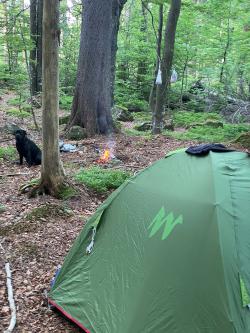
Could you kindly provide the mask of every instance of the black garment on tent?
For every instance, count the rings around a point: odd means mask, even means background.
[[[207,155],[210,151],[217,152],[230,152],[234,151],[234,150],[226,148],[224,145],[220,144],[201,144],[201,145],[189,147],[186,151],[186,153],[193,155],[199,155],[203,156]]]

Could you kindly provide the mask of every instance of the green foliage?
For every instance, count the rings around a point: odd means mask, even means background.
[[[70,110],[72,105],[73,97],[74,96],[62,95],[61,95],[59,100],[59,104],[60,108],[64,109],[65,110]]]
[[[14,159],[16,156],[16,149],[14,147],[8,146],[10,147],[0,147],[0,160],[3,159]]]
[[[19,106],[21,102],[22,104],[23,100],[20,101],[20,98],[16,97],[14,98],[9,99],[7,103],[10,105],[15,106]]]
[[[134,112],[132,113],[135,120],[136,121],[143,122],[147,121],[151,121],[152,117],[152,114],[149,112]]]
[[[28,112],[23,110],[16,109],[12,108],[14,109],[10,109],[6,110],[6,113],[12,116],[18,117],[20,118],[24,118],[31,117],[31,113]]]
[[[222,121],[222,119],[220,115],[216,113],[204,113],[186,112],[180,111],[174,113],[174,121],[175,127],[185,127],[192,124],[197,123],[203,123],[207,120],[217,120]]]
[[[250,125],[239,124],[235,125],[229,124],[224,124],[224,126],[215,129],[209,126],[199,126],[191,128],[184,132],[175,132],[165,131],[164,133],[168,136],[174,137],[174,138],[182,140],[196,140],[202,142],[228,142],[235,139],[242,133],[246,132],[250,130]]]
[[[70,216],[72,213],[67,206],[54,204],[45,204],[38,207],[31,209],[33,210],[26,215],[26,220],[31,221],[42,219],[52,219],[50,218],[61,216],[61,217]]]
[[[77,190],[70,186],[66,185],[65,185],[60,189],[59,196],[58,194],[59,199],[66,200],[71,198],[77,196],[78,193]]]
[[[150,139],[152,139],[152,135],[151,131],[139,131],[133,128],[129,128],[131,129],[124,129],[124,133],[125,133],[130,136],[138,136]]]
[[[104,169],[100,167],[90,167],[92,168],[84,169],[80,170],[80,171],[76,176],[76,180],[77,180],[83,183],[90,188],[98,192],[105,192],[109,190],[118,188],[130,175],[128,172],[118,170]]]

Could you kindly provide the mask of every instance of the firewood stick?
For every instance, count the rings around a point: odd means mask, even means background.
[[[13,332],[14,329],[16,324],[16,310],[15,303],[13,295],[13,291],[11,279],[12,279],[11,274],[10,266],[9,263],[6,263],[5,265],[5,269],[7,277],[7,283],[8,297],[9,305],[11,312],[11,318],[10,323],[8,329],[3,333],[9,333]]]
[[[17,176],[30,175],[30,173],[13,173],[11,174],[0,174],[0,177],[12,177]]]

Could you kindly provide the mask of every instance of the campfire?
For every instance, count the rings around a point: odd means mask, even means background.
[[[97,162],[101,164],[105,164],[109,162],[114,156],[109,149],[105,149],[105,150]]]

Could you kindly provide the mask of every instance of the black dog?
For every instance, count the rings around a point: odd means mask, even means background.
[[[23,158],[24,156],[26,160],[29,166],[29,167],[33,165],[40,165],[41,163],[41,158],[42,156],[40,148],[31,140],[27,138],[27,134],[25,130],[20,129],[15,132],[16,146],[20,159],[20,165],[24,164],[23,163]]]

